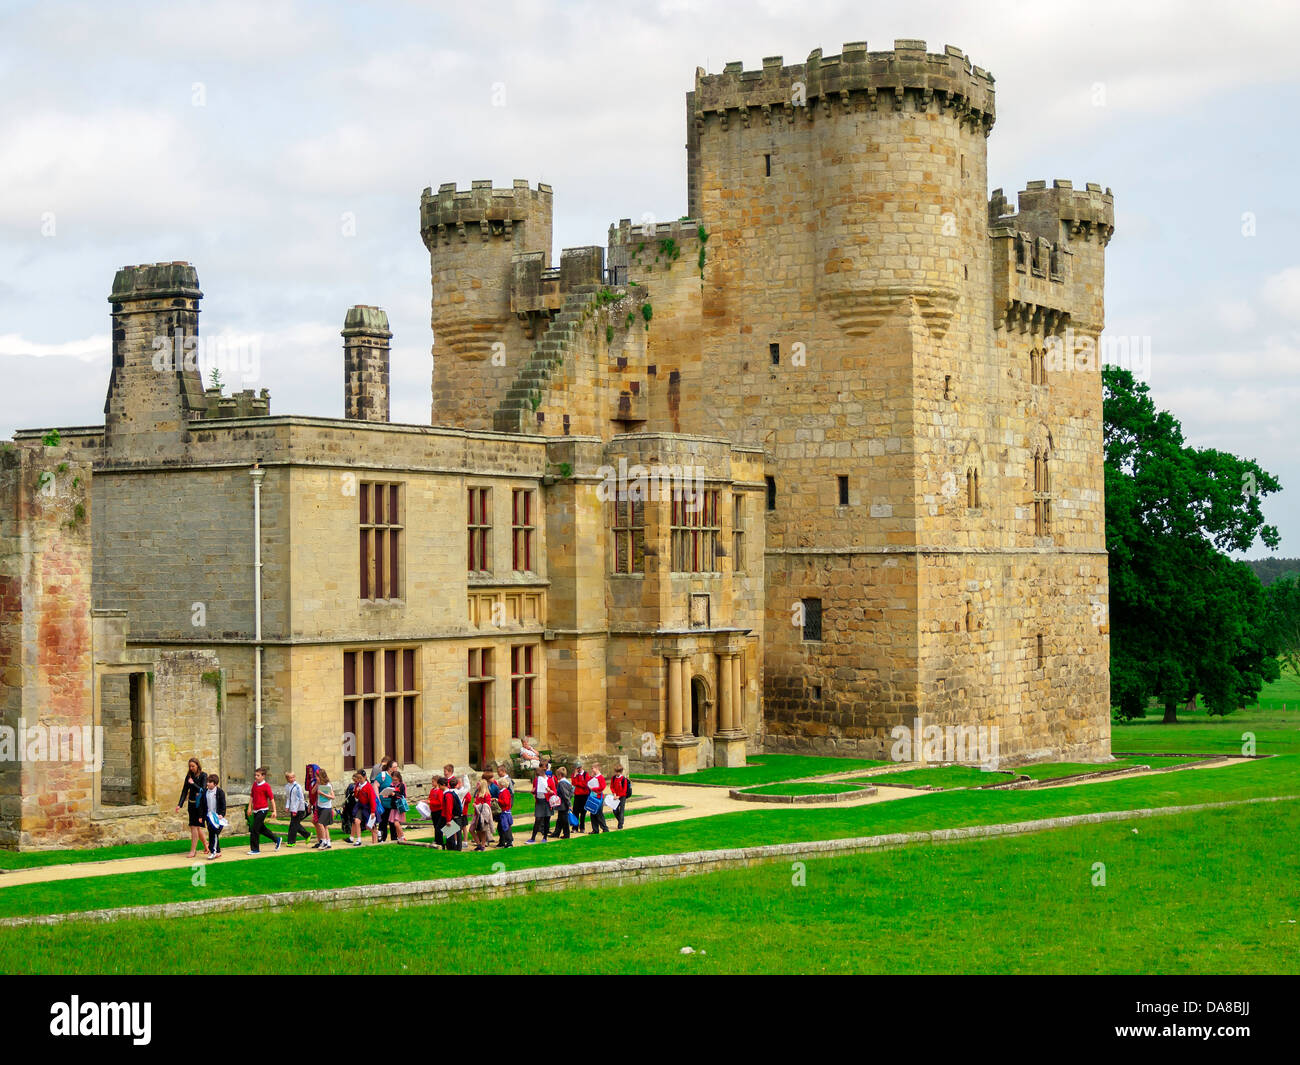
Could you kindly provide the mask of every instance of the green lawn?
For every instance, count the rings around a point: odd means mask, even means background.
[[[854,786],[849,782],[786,782],[742,789],[747,794],[770,795],[789,795],[794,796],[832,794],[838,794],[848,792],[859,792],[863,789]]]
[[[749,765],[739,768],[710,768],[701,770],[686,777],[636,774],[633,781],[657,781],[667,783],[683,783],[735,787],[765,784],[807,777],[879,767],[893,763],[877,760],[816,756],[772,754],[758,754]]]
[[[515,869],[598,859],[1007,822],[1070,814],[1188,804],[1260,796],[1300,794],[1300,757],[1291,755],[1205,771],[1190,771],[1105,781],[1079,788],[924,792],[892,802],[866,805],[768,808],[756,805],[739,812],[657,825],[597,837],[583,836],[542,847],[517,848],[506,855],[506,868]],[[180,855],[174,870],[0,887],[0,916],[66,911],[379,882],[399,882],[447,876],[489,873],[505,852],[465,853],[388,846],[345,848],[225,864],[207,863],[202,886],[192,884],[190,864]],[[1261,723],[1259,727],[1264,747],[1284,748]],[[1285,738],[1294,748],[1297,734],[1293,728]]]
[[[1136,756],[1126,756],[1109,763],[1049,763],[1016,767],[1014,772],[1040,781],[1102,771],[1116,771],[1137,766],[1147,766],[1151,768],[1161,768],[1185,763],[1196,759],[1186,757]]]
[[[926,786],[940,788],[968,788],[1013,781],[1016,774],[1011,772],[988,772],[975,767],[954,765],[919,768],[854,779],[860,783],[889,786],[893,785]]]
[[[497,900],[467,899],[436,906],[330,911],[305,906],[279,913],[226,914],[192,918],[0,930],[0,971],[7,973],[190,973],[194,957],[176,944],[201,944],[204,972],[299,971],[305,958],[346,958],[355,971],[445,971],[448,942],[454,942],[457,972],[498,972],[501,957],[527,957],[532,972],[569,973],[574,956],[608,959],[611,971],[638,973],[1293,973],[1300,964],[1300,867],[1294,842],[1300,835],[1300,803],[1292,802],[1059,830],[1022,837],[903,848],[876,853],[771,865],[618,888],[550,892]],[[883,805],[900,809],[970,793]],[[1097,885],[1098,863],[1105,863],[1105,885]],[[924,889],[899,891],[899,884],[922,885]]]

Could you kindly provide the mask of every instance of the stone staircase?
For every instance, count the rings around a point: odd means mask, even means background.
[[[544,399],[553,372],[560,366],[583,325],[588,310],[597,303],[597,295],[605,286],[591,284],[576,286],[566,297],[564,305],[544,333],[530,357],[514,380],[493,416],[494,429],[501,432],[522,433],[536,432],[534,399]]]

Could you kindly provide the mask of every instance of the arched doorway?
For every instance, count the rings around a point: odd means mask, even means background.
[[[707,705],[707,691],[703,680],[699,677],[693,677],[691,685],[691,701],[690,734],[697,737],[703,735]]]

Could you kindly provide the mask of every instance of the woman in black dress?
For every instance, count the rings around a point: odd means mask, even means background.
[[[207,775],[203,772],[199,760],[192,758],[188,764],[187,773],[181,794],[176,808],[178,812],[184,805],[188,812],[191,841],[191,848],[188,857],[193,858],[201,846],[206,853],[207,845],[204,833],[204,812],[202,806],[202,798],[206,790]]]

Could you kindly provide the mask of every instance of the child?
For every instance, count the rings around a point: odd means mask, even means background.
[[[532,792],[534,796],[534,823],[532,833],[527,843],[534,843],[540,831],[543,843],[547,841],[551,814],[550,797],[556,793],[556,786],[553,777],[547,775],[543,769],[539,769],[534,776]]]
[[[448,778],[443,798],[443,814],[444,818],[443,841],[444,849],[458,851],[463,850],[464,808],[459,792],[459,779],[454,775]],[[446,829],[454,824],[460,826],[458,830],[448,834]]]
[[[445,844],[441,831],[446,822],[443,813],[444,791],[446,783],[446,776],[438,776],[434,778],[428,798],[428,802],[434,833],[434,844]]]
[[[387,823],[387,827],[396,842],[405,842],[404,829],[408,805],[403,777],[399,770],[392,768],[390,771],[392,779],[390,806]]]
[[[251,791],[250,816],[250,855],[258,855],[260,851],[260,837],[263,836],[275,842],[275,850],[279,850],[283,840],[264,826],[269,813],[271,817],[277,816],[273,790],[266,779],[268,772],[265,767],[260,767],[255,770],[255,781]]]
[[[308,812],[307,800],[301,785],[296,782],[296,777],[294,771],[287,771],[285,775],[285,808],[290,817],[290,826],[287,834],[289,847],[295,847],[298,834],[304,839],[311,838],[311,834],[302,825],[302,821]]]
[[[368,781],[364,772],[356,771],[353,778],[355,787],[354,794],[356,802],[353,818],[353,832],[349,842],[354,846],[362,846],[361,833],[363,826],[370,828],[373,843],[378,844],[378,803],[374,785]]]
[[[610,782],[611,792],[618,801],[615,812],[618,830],[623,830],[626,810],[626,801],[631,795],[631,787],[629,778],[625,776],[623,766],[620,764],[615,767],[614,775]]]
[[[578,821],[576,828],[578,833],[585,833],[586,803],[589,794],[588,779],[588,774],[584,769],[582,763],[577,762],[573,776],[574,793],[573,808]]]
[[[484,851],[488,840],[492,834],[493,817],[492,812],[492,798],[486,777],[479,780],[473,799],[474,811],[473,833],[476,851]]]
[[[568,769],[562,766],[557,769],[556,792],[561,804],[556,810],[557,820],[553,837],[569,839],[571,830],[570,817],[574,799],[574,785],[568,778]]]
[[[221,854],[219,836],[225,826],[226,798],[224,791],[218,786],[220,778],[218,774],[213,773],[206,776],[206,790],[202,798],[204,815],[209,831],[209,847],[207,853],[209,859],[219,858]]]
[[[606,782],[601,773],[600,766],[593,763],[587,780],[590,796],[600,801],[601,805],[591,812],[592,830],[594,834],[609,831],[605,819],[603,804],[603,794]]]
[[[389,835],[389,819],[391,811],[393,779],[391,773],[393,763],[391,759],[385,758],[381,761],[379,772],[371,778],[371,782],[375,788],[378,799],[376,810],[378,818],[378,842],[387,842]]]
[[[512,831],[513,819],[512,807],[513,803],[513,784],[502,768],[498,776],[499,787],[497,801],[501,811],[498,823],[500,836],[497,846],[501,848],[508,848],[513,847],[513,835]]]
[[[319,769],[316,776],[315,799],[315,823],[318,839],[317,843],[313,845],[313,849],[330,849],[331,844],[329,830],[333,817],[333,802],[334,796],[333,787],[325,770]]]

